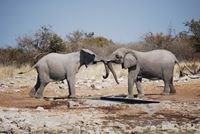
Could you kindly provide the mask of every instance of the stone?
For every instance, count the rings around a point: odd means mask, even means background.
[[[143,132],[143,128],[141,126],[137,126],[133,129],[133,133],[134,132],[142,133]]]
[[[150,131],[155,131],[157,129],[156,126],[155,127],[154,125],[149,127],[150,129]]]
[[[179,81],[177,82],[185,82],[189,80],[189,77],[187,76],[186,76],[179,78]]]
[[[80,103],[73,101],[68,101],[68,106],[69,108],[80,107]]]
[[[166,118],[162,115],[157,115],[157,118],[163,119]]]
[[[90,87],[93,89],[96,89],[95,85],[93,84],[92,83]]]
[[[163,88],[164,87],[164,83],[159,83],[158,82],[157,87],[159,87]]]
[[[163,122],[161,126],[161,130],[171,130],[177,132],[180,130],[176,127],[176,125],[169,122]]]
[[[79,126],[75,126],[74,128],[73,126],[72,133],[73,134],[81,134],[81,127]]]
[[[39,107],[36,108],[36,111],[45,111],[45,109],[44,108],[39,106]]]
[[[110,134],[115,134],[113,130],[113,127],[106,127],[105,129],[104,127],[104,132]]]
[[[14,85],[16,83],[14,81],[10,81],[10,84]]]
[[[193,75],[189,76],[189,78],[194,79],[200,79],[200,75]]]

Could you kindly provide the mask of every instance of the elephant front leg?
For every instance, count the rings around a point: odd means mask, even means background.
[[[164,92],[160,94],[163,95],[169,95],[170,93],[170,87],[172,87],[172,85],[171,85],[173,81],[173,69],[170,69],[174,67],[169,65],[168,68],[163,71],[163,75],[164,87]],[[172,92],[174,92],[173,90]]]
[[[134,78],[133,80],[134,75],[133,71],[129,70],[128,75],[128,98],[132,98],[133,96],[133,90],[134,82]]]
[[[67,80],[68,86],[69,96],[67,97],[72,98],[76,97],[75,96],[75,76],[70,76],[72,77],[68,77]]]

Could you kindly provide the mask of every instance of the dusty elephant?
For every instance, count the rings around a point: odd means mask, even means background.
[[[75,76],[78,71],[83,64],[87,67],[87,65],[91,64],[95,64],[97,62],[102,62],[101,58],[91,51],[87,49],[83,49],[79,51],[67,54],[50,53],[42,58],[28,71],[21,73],[26,73],[35,68],[36,69],[38,74],[37,79],[37,81],[35,85],[29,93],[30,96],[33,97],[38,98],[42,98],[43,96],[43,92],[45,87],[49,82],[56,81],[61,81],[66,79],[68,84],[69,93],[69,97],[75,97]]]
[[[177,92],[176,91],[173,85],[173,72],[175,64],[178,64],[180,68],[180,66],[177,59],[176,59],[175,55],[170,52],[166,50],[154,50],[146,52],[141,52],[130,49],[123,48],[119,48],[111,54],[111,56],[106,60],[107,62],[107,66],[106,64],[107,70],[106,74],[103,78],[107,78],[109,74],[109,69],[113,72],[115,80],[118,84],[118,81],[115,72],[112,67],[112,63],[121,64],[123,69],[128,69],[128,97],[132,97],[133,95],[133,87],[135,82],[138,93],[138,96],[144,96],[143,89],[142,91],[141,84],[142,78],[147,78],[153,80],[158,80],[160,79],[164,81],[164,90],[162,94],[163,95],[175,94]],[[182,74],[181,70],[180,69],[180,74]]]

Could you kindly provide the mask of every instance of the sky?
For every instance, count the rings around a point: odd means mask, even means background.
[[[0,47],[17,46],[16,38],[28,34],[32,34],[38,30],[41,26],[46,25],[52,26],[52,30],[65,40],[66,40],[66,36],[75,31],[94,32],[95,36],[102,36],[112,40],[117,43],[127,43],[141,41],[144,35],[149,32],[158,33],[162,32],[166,34],[171,26],[177,33],[186,30],[184,23],[193,19],[198,20],[200,19],[200,0],[0,0]]]

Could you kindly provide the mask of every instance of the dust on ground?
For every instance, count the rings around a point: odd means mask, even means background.
[[[170,101],[187,103],[191,102],[200,101],[200,80],[193,80],[188,82],[180,83],[175,83],[175,85],[177,92],[176,94],[167,96],[162,96],[159,94],[163,91],[163,87],[156,87],[156,86],[153,82],[150,84],[145,84],[143,87],[145,93],[145,97],[142,98],[145,99],[152,99],[164,101]],[[2,107],[6,107],[27,108],[37,108],[38,106],[42,106],[50,108],[53,107],[51,101],[47,101],[43,99],[37,99],[29,97],[28,94],[31,88],[32,87],[24,87],[22,88],[16,92],[15,89],[9,89],[8,91],[2,92],[0,94],[0,106]],[[121,87],[113,86],[114,89],[97,89],[99,90],[88,88],[82,89],[78,89],[76,90],[77,94],[77,98],[83,98],[92,97],[116,95],[127,95],[127,87]],[[45,89],[44,97],[45,96],[53,96],[57,95],[58,98],[58,96],[63,97],[67,96],[68,92],[64,90],[62,93],[58,93],[53,90],[54,89],[48,88],[50,89]],[[58,89],[61,90],[63,89]]]
[[[148,81],[141,83],[146,95],[142,99],[149,100],[156,100],[161,102],[157,104],[129,104],[99,100],[98,98],[102,96],[117,95],[127,95],[127,77],[122,77],[120,86],[109,81],[109,82],[102,80],[98,81],[90,80],[81,80],[77,82],[76,89],[77,99],[65,99],[53,100],[35,99],[28,96],[28,93],[33,85],[35,79],[23,78],[20,77],[11,81],[7,87],[2,81],[0,91],[0,133],[75,133],[92,133],[90,134],[99,133],[158,133],[200,133],[200,79],[191,79],[184,81],[179,81],[174,83],[177,93],[173,95],[165,96],[161,96],[160,94],[163,90],[163,83],[160,81]],[[45,91],[44,96],[67,96],[68,92],[66,87],[62,87],[62,83],[54,83],[46,88]],[[26,83],[27,79],[32,82],[31,85]],[[19,87],[22,78],[25,82]]]

